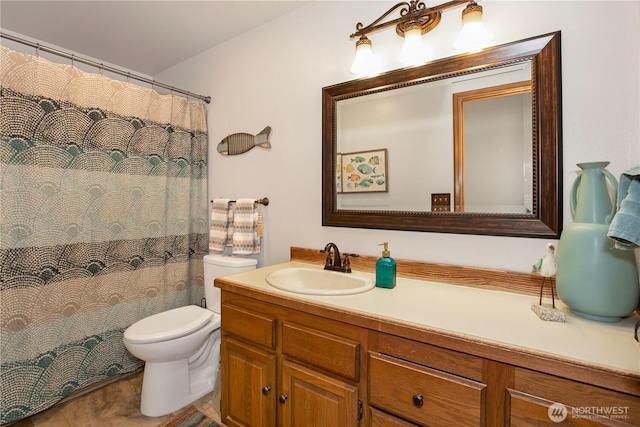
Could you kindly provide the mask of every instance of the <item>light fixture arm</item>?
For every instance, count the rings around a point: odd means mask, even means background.
[[[470,0],[453,0],[443,4],[427,8],[424,2],[419,0],[410,0],[410,2],[401,2],[395,5],[373,22],[366,27],[361,23],[356,24],[356,32],[350,35],[350,38],[363,37],[370,33],[395,25],[397,34],[404,36],[404,29],[407,24],[413,24],[417,23],[421,25],[423,34],[436,27],[440,21],[442,11],[457,6],[468,3]],[[381,22],[398,9],[400,9],[400,17],[389,21]]]

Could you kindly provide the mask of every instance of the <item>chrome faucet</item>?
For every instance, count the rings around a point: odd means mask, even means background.
[[[341,257],[338,246],[331,242],[326,245],[324,249],[319,252],[327,253],[324,269],[327,270],[343,272],[347,273],[351,273],[351,270],[349,256],[356,256],[358,255],[345,253]]]

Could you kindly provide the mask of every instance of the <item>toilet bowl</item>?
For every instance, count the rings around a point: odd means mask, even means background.
[[[138,321],[125,330],[123,340],[125,346],[132,355],[145,361],[140,410],[144,415],[153,417],[165,415],[180,409],[212,391],[218,373],[220,358],[220,290],[214,287],[213,282],[215,278],[256,268],[257,261],[253,259],[219,255],[206,255],[203,260],[205,272],[205,296],[207,308],[192,305],[176,308],[147,317]]]

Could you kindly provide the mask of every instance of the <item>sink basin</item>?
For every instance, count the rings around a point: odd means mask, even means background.
[[[296,293],[314,295],[347,295],[361,293],[371,290],[375,285],[373,279],[366,276],[355,273],[344,273],[317,269],[292,267],[274,271],[266,276],[267,283],[276,288],[287,291]]]

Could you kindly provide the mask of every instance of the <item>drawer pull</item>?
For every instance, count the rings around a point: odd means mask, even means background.
[[[271,387],[270,386],[266,386],[262,388],[262,392],[264,396],[268,395],[271,390]]]
[[[283,404],[287,401],[288,397],[286,394],[285,395],[281,395],[279,398],[280,403]]]
[[[423,396],[420,394],[415,394],[412,399],[413,403],[416,407],[422,407],[424,402]]]

